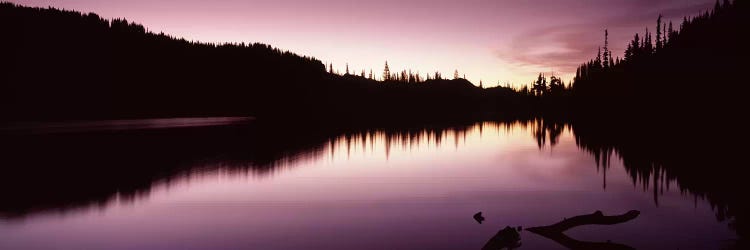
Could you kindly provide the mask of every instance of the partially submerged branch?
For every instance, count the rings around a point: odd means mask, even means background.
[[[574,239],[567,236],[562,232],[575,227],[585,225],[612,225],[626,222],[635,219],[641,212],[633,210],[621,215],[611,216],[606,216],[600,211],[587,215],[583,215],[570,218],[549,226],[535,227],[529,228],[526,230],[550,239],[570,249],[611,249],[616,250],[635,249],[626,245],[610,242],[587,242]]]
[[[548,232],[561,233],[571,228],[584,225],[612,225],[626,222],[636,218],[641,213],[638,211],[632,210],[624,214],[612,216],[605,216],[601,211],[597,211],[591,214],[578,216],[570,218],[549,226],[535,227],[529,228],[526,230],[539,234],[542,232]]]

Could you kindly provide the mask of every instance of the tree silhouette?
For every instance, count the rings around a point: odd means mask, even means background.
[[[384,81],[388,81],[391,80],[390,70],[388,64],[388,63],[386,60],[383,74],[383,79]]]
[[[549,90],[551,94],[559,94],[564,92],[565,91],[565,87],[561,79],[560,78],[553,75],[553,76],[550,77]]]
[[[540,73],[537,80],[533,84],[532,91],[534,91],[537,96],[541,96],[547,92],[547,83],[546,79],[542,73]]]
[[[608,46],[609,46],[608,41],[608,30],[605,29],[605,39],[603,57],[603,67],[605,68],[609,68],[610,64],[610,52]]]
[[[657,20],[656,33],[656,49],[657,51],[661,50],[663,46],[662,39],[662,15],[660,14]]]

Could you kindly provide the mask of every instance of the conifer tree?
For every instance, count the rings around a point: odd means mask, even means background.
[[[385,66],[383,74],[383,81],[389,81],[391,79],[390,70],[387,61],[385,62]]]
[[[663,46],[662,41],[662,15],[659,15],[658,20],[657,18],[656,37],[656,49],[657,51],[662,49]]]
[[[668,26],[668,30],[667,34],[669,43],[673,43],[676,36],[675,31],[674,31],[672,22],[670,21]]]
[[[644,53],[647,54],[651,54],[654,52],[651,34],[647,29],[646,31],[644,43]]]
[[[608,30],[605,29],[605,40],[603,57],[603,64],[604,68],[609,68],[609,64],[610,53],[608,49]]]

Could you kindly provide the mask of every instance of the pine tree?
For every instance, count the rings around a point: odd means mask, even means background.
[[[605,39],[603,59],[603,64],[604,68],[608,68],[610,63],[609,64],[609,60],[610,54],[608,48],[608,30],[605,29]]]
[[[662,23],[662,48],[665,48],[667,44],[667,26],[665,22],[663,25]]]
[[[564,90],[564,85],[561,78],[560,78],[556,76],[551,76],[550,79],[549,87],[549,91],[551,94],[555,94],[560,93]]]
[[[662,31],[661,33],[662,27],[662,15],[659,15],[658,20],[657,18],[656,36],[656,49],[657,51],[663,48],[662,40]]]
[[[628,44],[626,49],[625,52],[625,56],[626,60],[633,57],[633,49],[632,42]]]
[[[673,29],[673,25],[671,21],[670,20],[668,27],[667,35],[668,37],[668,41],[669,43],[673,43],[676,36],[676,35]]]
[[[625,61],[630,60],[636,57],[640,54],[641,45],[639,35],[636,33],[633,40],[629,45],[628,48],[631,51],[626,50],[625,57]]]
[[[547,91],[547,82],[545,76],[541,73],[540,73],[536,82],[532,83],[532,92],[533,90],[536,94],[536,95],[540,96]]]
[[[682,29],[686,27],[688,23],[688,20],[686,15],[684,18],[683,16],[683,21],[680,27],[680,29]]]
[[[651,34],[647,29],[646,31],[644,43],[644,53],[647,54],[651,54],[654,52]]]
[[[387,61],[385,62],[385,66],[383,74],[383,80],[385,81],[389,81],[391,79],[390,70]]]

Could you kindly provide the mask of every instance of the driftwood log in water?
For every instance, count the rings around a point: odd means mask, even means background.
[[[601,211],[597,211],[592,214],[578,216],[566,219],[553,225],[528,228],[527,230],[535,233],[546,232],[559,232],[561,233],[571,228],[584,225],[612,225],[626,222],[636,218],[641,213],[638,211],[632,210],[624,214],[613,216],[605,216]]]
[[[585,225],[612,225],[626,222],[635,219],[641,212],[633,210],[621,215],[611,216],[606,216],[600,211],[587,215],[583,215],[570,218],[549,226],[535,227],[529,228],[526,230],[550,239],[570,249],[608,249],[613,250],[628,249],[635,249],[626,245],[610,242],[588,242],[576,240],[567,236],[562,232],[575,227]]]

